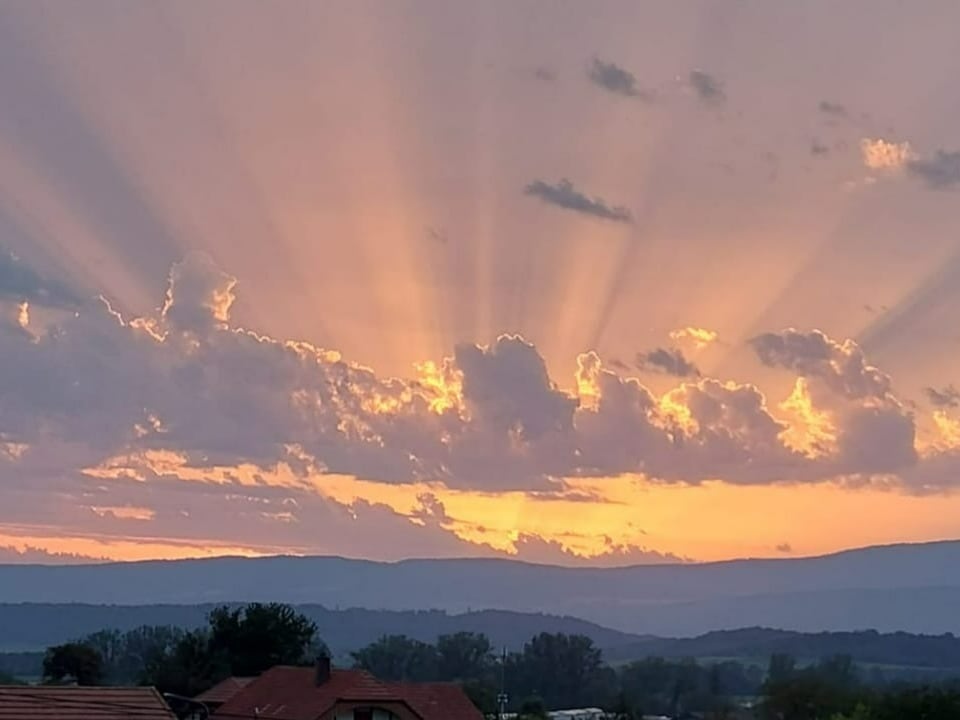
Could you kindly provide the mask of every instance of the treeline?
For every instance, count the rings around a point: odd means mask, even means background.
[[[318,654],[325,654],[329,651],[318,637],[315,624],[288,605],[252,603],[242,608],[220,607],[209,612],[207,627],[190,631],[168,626],[146,626],[129,631],[103,630],[72,642],[48,648],[43,661],[43,677],[46,682],[56,683],[70,680],[82,685],[150,685],[166,692],[192,697],[230,676],[255,676],[276,665],[305,665],[313,663]]]
[[[879,687],[867,685],[850,659],[843,657],[831,658],[806,667],[799,667],[791,656],[777,654],[771,658],[766,680],[761,689],[762,701],[758,706],[758,715],[766,720],[953,720],[960,718],[960,685],[956,681],[937,685],[906,686],[901,684]]]
[[[627,716],[646,714],[676,714],[680,711],[709,710],[730,705],[734,696],[756,694],[763,680],[762,670],[735,662],[701,665],[692,660],[676,661],[654,658],[637,661],[615,669],[605,663],[600,650],[586,636],[541,633],[529,640],[520,651],[497,655],[486,637],[476,633],[459,633],[440,637],[434,645],[401,636],[386,636],[353,654],[354,664],[383,679],[402,681],[456,681],[461,683],[479,708],[488,713],[495,712],[496,698],[502,687],[509,697],[508,709],[516,711],[539,707],[550,709],[586,707],[598,707]]]
[[[647,658],[612,667],[592,640],[584,635],[542,632],[534,636],[518,650],[499,653],[484,633],[460,632],[441,635],[433,644],[400,635],[386,635],[351,654],[350,663],[388,681],[458,681],[481,710],[493,714],[501,690],[509,696],[508,710],[531,716],[543,715],[543,710],[597,706],[625,720],[656,714],[677,717],[694,712],[718,720],[748,715],[767,720],[890,720],[904,718],[958,720],[960,714],[943,714],[960,702],[957,689],[947,684],[925,688],[875,685],[876,677],[856,665],[849,656],[834,656],[805,666],[789,655],[773,654],[767,668],[734,661],[698,662],[692,659]],[[308,665],[327,650],[313,622],[288,605],[252,604],[241,608],[221,607],[210,612],[205,628],[189,631],[167,626],[140,628],[123,632],[107,630],[46,650],[42,671],[46,682],[76,681],[81,684],[152,685],[164,691],[193,697],[228,676],[255,676],[275,665]],[[926,714],[904,714],[906,707]]]

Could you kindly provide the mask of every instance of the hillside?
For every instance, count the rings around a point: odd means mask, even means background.
[[[82,603],[135,605],[184,604],[260,600],[391,610],[436,609],[454,613],[487,608],[577,617],[625,632],[666,636],[693,636],[714,630],[761,626],[803,631],[871,629],[936,634],[960,631],[960,573],[960,541],[875,547],[815,558],[729,561],[723,563],[602,568],[570,568],[528,564],[506,560],[414,560],[384,563],[328,557],[225,558],[74,566],[0,566],[0,602]]]
[[[611,662],[621,662],[648,656],[660,656],[670,658],[703,657],[724,658],[768,658],[774,654],[786,654],[799,658],[816,659],[840,655],[850,655],[857,663],[936,668],[960,668],[960,639],[952,635],[929,636],[904,633],[879,633],[875,631],[802,633],[757,627],[708,633],[694,638],[647,638],[634,643],[605,650],[604,656]]]

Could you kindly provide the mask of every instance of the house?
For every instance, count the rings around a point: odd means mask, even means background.
[[[177,720],[175,716],[159,693],[154,688],[138,687],[121,688],[115,687],[40,686],[0,686],[0,720]]]
[[[226,702],[232,698],[255,679],[254,677],[229,677],[194,698],[194,700],[210,710],[211,713],[220,707]]]
[[[483,720],[483,716],[467,697],[459,686],[446,683],[397,683],[380,681],[366,671],[333,669],[328,658],[320,658],[314,668],[274,667],[247,685],[220,706],[213,716],[227,719],[241,717],[286,720]]]

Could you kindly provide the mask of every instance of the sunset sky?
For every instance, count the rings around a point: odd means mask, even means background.
[[[960,537],[960,56],[956,49],[960,2],[877,0],[830,2],[316,1],[20,2],[0,5],[0,562],[63,562],[240,554],[331,554],[387,560],[409,557],[492,556],[562,564],[611,564],[809,555],[872,544]]]

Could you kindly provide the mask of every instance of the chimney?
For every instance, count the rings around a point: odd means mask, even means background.
[[[330,680],[331,674],[331,660],[329,655],[317,655],[315,666],[315,682],[317,686],[321,686]]]

